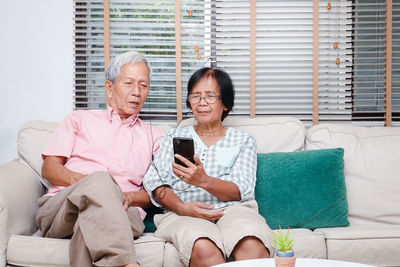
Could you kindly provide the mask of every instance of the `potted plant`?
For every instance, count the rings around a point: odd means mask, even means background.
[[[292,249],[295,243],[294,237],[290,233],[290,229],[289,229],[284,233],[280,227],[278,228],[280,229],[273,233],[272,245],[276,250],[275,257],[274,255],[275,261],[275,263],[276,267],[291,267],[295,266],[296,257],[293,249]]]

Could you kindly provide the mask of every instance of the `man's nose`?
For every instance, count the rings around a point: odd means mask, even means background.
[[[140,90],[139,85],[133,85],[131,91],[131,95],[139,96],[140,94]]]

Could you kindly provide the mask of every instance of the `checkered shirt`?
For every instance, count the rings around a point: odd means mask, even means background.
[[[256,180],[257,156],[257,147],[255,138],[246,133],[233,128],[228,128],[225,137],[214,144],[208,147],[202,142],[192,126],[181,128],[171,129],[163,138],[158,152],[155,157],[154,161],[145,175],[143,183],[152,201],[157,207],[161,205],[154,200],[152,193],[156,188],[162,185],[169,185],[184,203],[197,201],[206,203],[210,205],[214,205],[214,209],[218,209],[227,206],[254,199],[254,192]],[[210,176],[235,183],[239,189],[241,197],[240,201],[223,202],[202,188],[188,184],[184,182],[172,173],[172,164],[174,157],[172,141],[173,137],[191,137],[194,141],[195,152],[202,162],[205,172]]]

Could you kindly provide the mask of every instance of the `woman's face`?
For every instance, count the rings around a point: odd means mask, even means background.
[[[195,118],[199,124],[212,124],[216,122],[221,122],[221,117],[224,110],[228,110],[224,106],[220,98],[219,99],[220,91],[218,85],[214,78],[208,77],[200,80],[193,88],[189,97],[189,101]],[[190,99],[192,98],[190,97],[197,98],[192,96],[200,96],[200,101],[197,102]],[[215,103],[211,103],[214,99]]]

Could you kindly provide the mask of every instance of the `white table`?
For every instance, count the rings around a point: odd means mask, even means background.
[[[323,259],[300,258],[296,258],[296,267],[354,267],[370,267],[373,265],[367,265],[358,263],[339,261]],[[231,262],[217,265],[213,267],[275,267],[275,262],[273,258],[269,258],[267,259],[261,259],[247,260]]]

